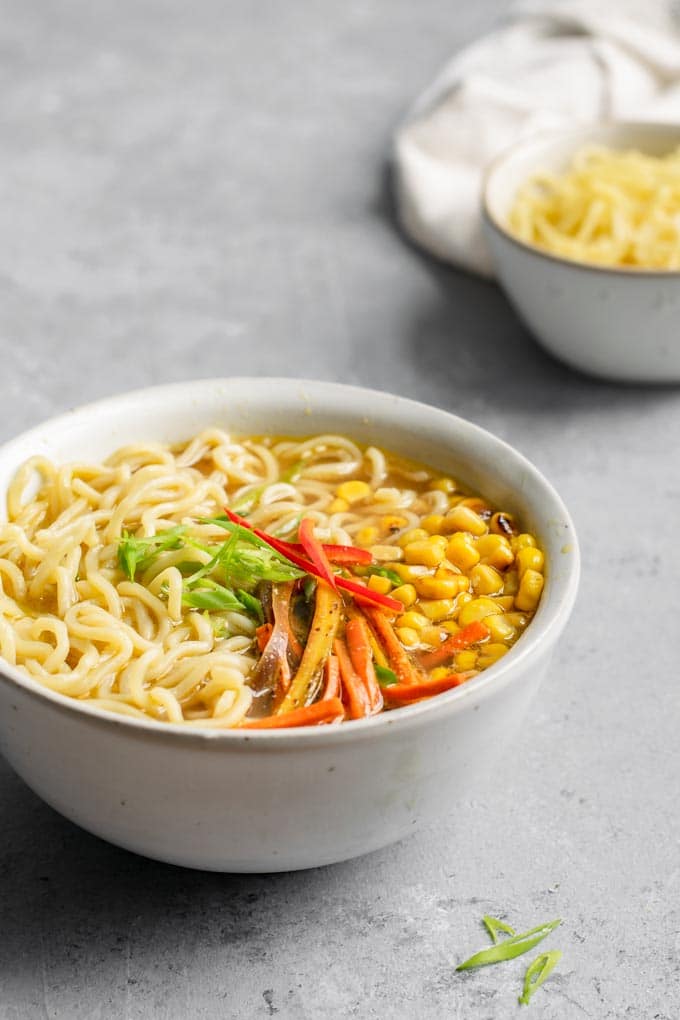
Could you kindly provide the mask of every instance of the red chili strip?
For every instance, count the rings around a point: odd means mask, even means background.
[[[305,552],[316,568],[316,573],[331,587],[337,590],[336,578],[320,542],[314,534],[314,525],[312,519],[305,517],[300,523],[298,531],[300,542]]]

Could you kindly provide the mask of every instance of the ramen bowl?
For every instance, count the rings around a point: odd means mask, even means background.
[[[351,858],[396,841],[454,807],[515,734],[544,675],[575,598],[579,568],[578,545],[568,513],[550,484],[521,454],[487,432],[444,411],[383,393],[322,382],[238,378],[185,383],[140,391],[98,402],[46,422],[0,448],[0,489],[4,494],[20,463],[37,453],[58,462],[102,458],[122,445],[147,441],[180,442],[211,424],[241,434],[307,435],[332,431],[387,448],[453,474],[518,515],[537,537],[546,554],[546,586],[536,615],[521,638],[501,661],[454,691],[380,715],[339,725],[273,731],[200,729],[119,716],[51,691],[17,668],[0,661],[0,750],[23,780],[54,809],[92,833],[145,856],[180,865],[217,871],[266,872],[306,868]]]
[[[483,212],[485,232],[500,282],[518,313],[538,341],[553,355],[575,368],[592,375],[629,382],[661,383],[680,382],[680,343],[677,326],[680,309],[680,275],[679,271],[604,266],[558,257],[517,238],[507,223],[519,187],[540,171],[565,172],[574,154],[585,145],[598,145],[613,149],[630,149],[661,157],[680,146],[680,127],[669,124],[617,122],[549,132],[521,141],[497,158],[487,173],[483,193]]]

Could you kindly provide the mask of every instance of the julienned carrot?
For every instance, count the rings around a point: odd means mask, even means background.
[[[232,522],[246,528],[271,547],[307,573],[315,577],[320,577],[314,565],[309,559],[291,551],[290,545],[253,526],[250,522],[226,506],[225,513]],[[399,612],[403,610],[403,605],[397,600],[373,591],[365,586],[334,574],[337,587],[361,596],[362,601],[374,605],[378,605],[393,612]]]
[[[408,655],[399,640],[391,624],[382,611],[370,607],[364,607],[364,612],[379,641],[384,649],[391,667],[401,683],[405,685],[414,684],[419,680],[419,676]]]
[[[336,656],[331,654],[327,658],[324,666],[325,686],[321,699],[324,700],[340,696],[341,686],[339,664]]]
[[[490,636],[489,628],[482,620],[472,622],[448,638],[439,648],[427,653],[423,653],[420,657],[420,661],[426,669],[432,669],[452,658],[457,652],[474,644],[484,640]]]
[[[289,711],[282,715],[277,715],[244,721],[239,728],[246,729],[275,729],[317,725],[323,723],[331,723],[341,720],[344,716],[344,708],[341,701],[337,696],[326,700],[318,701],[308,706]]]
[[[383,708],[383,697],[381,689],[376,677],[368,625],[363,618],[354,618],[347,622],[345,634],[350,657],[354,669],[362,681],[367,693],[372,715],[378,712]]]
[[[315,608],[309,634],[298,669],[282,702],[277,706],[277,714],[284,715],[288,712],[302,707],[317,696],[321,681],[321,673],[327,656],[331,653],[336,632],[341,619],[342,599],[338,593],[326,585],[318,585],[316,591]]]
[[[430,697],[461,685],[474,676],[476,672],[472,671],[467,673],[454,674],[435,680],[429,680],[408,684],[398,684],[385,687],[383,691],[385,699],[391,702],[410,702]]]
[[[349,716],[354,719],[361,718],[372,714],[368,693],[361,679],[355,671],[346,644],[340,639],[336,639],[334,643],[334,649],[339,665],[341,679]]]
[[[272,624],[266,622],[257,628],[255,633],[259,651],[262,653],[268,642],[273,629]]]
[[[314,525],[311,518],[307,517],[300,522],[298,532],[299,540],[305,552],[316,568],[317,575],[333,588],[337,588],[336,578],[321,544],[314,534]]]

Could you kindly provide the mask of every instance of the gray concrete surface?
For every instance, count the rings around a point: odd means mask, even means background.
[[[499,1],[398,0],[327,2],[124,0],[117,2],[3,0],[0,4],[0,314],[2,438],[81,401],[152,382],[229,373],[268,373],[337,379],[392,390],[454,410],[508,438],[547,472],[573,511],[583,545],[584,575],[579,604],[536,708],[484,794],[443,812],[440,823],[402,844],[353,862],[304,874],[250,877],[201,874],[154,864],[99,842],[54,814],[0,762],[0,1020],[126,1018],[365,1018],[501,1020],[514,1016],[524,960],[460,976],[452,965],[485,942],[479,919],[488,911],[524,927],[560,915],[565,923],[546,948],[563,948],[563,962],[529,1009],[543,1020],[676,1020],[680,1015],[680,872],[677,627],[680,397],[676,389],[619,388],[587,380],[551,361],[526,334],[495,286],[432,263],[404,244],[393,225],[383,163],[391,129],[407,104],[452,50],[491,27],[506,7]]]

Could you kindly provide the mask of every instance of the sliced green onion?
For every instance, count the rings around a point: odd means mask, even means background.
[[[359,565],[353,566],[353,571],[356,575],[361,577],[375,575],[387,578],[396,586],[401,586],[403,582],[400,576],[393,570],[387,567],[374,565],[369,565],[365,566]]]
[[[506,923],[499,919],[484,915],[482,919],[494,943],[497,944],[500,940],[499,933],[503,933],[513,937],[516,933],[515,930]]]
[[[563,954],[559,949],[542,953],[529,965],[525,974],[522,994],[518,1000],[520,1004],[529,1005],[532,995],[545,981],[561,959]]]
[[[241,589],[237,589],[237,595],[248,614],[255,617],[259,624],[264,624],[264,615],[261,602],[256,597]]]
[[[398,683],[398,678],[392,670],[377,663],[374,663],[375,674],[379,682],[380,686],[387,687],[392,686]]]
[[[511,936],[503,941],[480,951],[455,968],[459,971],[497,963],[517,957],[529,951],[560,925],[562,919],[556,919],[545,924],[540,925],[525,932]]]

